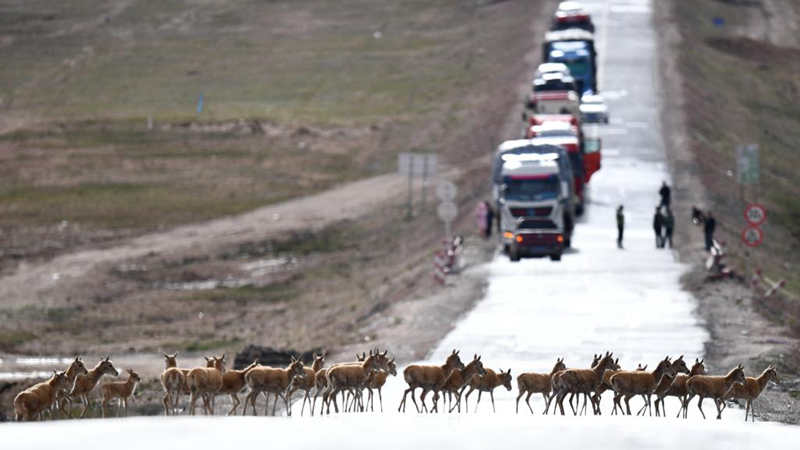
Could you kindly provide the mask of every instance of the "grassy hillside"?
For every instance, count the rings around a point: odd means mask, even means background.
[[[521,45],[539,6],[536,2],[438,1],[307,0],[79,1],[62,2],[14,0],[0,3],[0,180],[0,272],[19,259],[50,255],[88,243],[102,242],[154,229],[241,212],[265,204],[325,189],[336,183],[394,170],[396,153],[413,149],[441,152],[443,162],[488,145],[489,138],[465,146],[463,136],[497,121],[498,104],[505,110],[509,96],[498,95],[507,81],[519,75],[505,68],[517,63],[527,49]],[[204,107],[198,113],[198,100],[202,94]]]
[[[706,206],[717,214],[719,238],[728,241],[735,256],[734,264],[749,273],[759,266],[773,279],[788,279],[788,290],[800,294],[800,178],[797,173],[800,161],[797,145],[800,140],[800,82],[797,75],[800,70],[800,48],[791,34],[781,39],[779,33],[791,33],[791,29],[770,23],[777,18],[767,13],[763,2],[729,2],[704,0],[692,2],[672,2],[683,40],[678,63],[683,76],[690,144],[697,163],[697,172],[708,191],[711,204]],[[745,226],[743,211],[745,204],[754,201],[764,204],[768,211],[768,221],[763,227],[765,238],[763,245],[754,250],[741,245],[740,234]],[[760,185],[742,188],[736,182],[736,146],[756,142],[760,147]],[[794,17],[800,6],[783,1],[785,18]],[[724,26],[715,26],[712,18],[722,18]]]

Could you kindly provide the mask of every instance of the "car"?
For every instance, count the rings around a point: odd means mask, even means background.
[[[594,25],[589,14],[586,10],[579,2],[573,1],[564,1],[560,3],[553,19],[551,30],[561,30],[573,28],[580,28],[593,33],[595,29]]]
[[[600,123],[609,124],[609,115],[607,106],[604,101],[603,97],[595,94],[582,96],[579,107],[581,122],[586,123]]]
[[[528,129],[525,138],[530,139],[540,137],[540,138],[549,137],[573,137],[577,139],[579,138],[579,131],[576,125],[566,121],[548,121],[541,124],[532,124]]]
[[[560,74],[563,76],[571,76],[569,68],[566,64],[562,63],[543,63],[538,66],[536,71],[534,75],[534,80],[542,78],[546,74]]]
[[[542,77],[534,79],[532,85],[534,92],[557,91],[573,91],[577,92],[577,87],[574,78],[568,75],[564,75],[561,73],[545,73]]]

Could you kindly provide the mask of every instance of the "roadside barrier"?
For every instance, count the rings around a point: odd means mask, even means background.
[[[449,240],[445,238],[442,242],[444,248],[435,252],[433,263],[434,267],[433,274],[435,280],[442,284],[445,284],[447,275],[457,272],[460,267],[460,258],[463,246],[463,238],[459,235]]]

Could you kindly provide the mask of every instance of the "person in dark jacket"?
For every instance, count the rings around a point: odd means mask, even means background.
[[[662,181],[662,186],[659,191],[661,197],[661,201],[660,206],[664,206],[668,208],[670,207],[671,199],[671,188],[667,185],[666,181]]]
[[[618,235],[617,242],[618,248],[623,249],[623,243],[622,245],[624,228],[625,221],[623,211],[623,205],[619,205],[616,212],[616,219],[618,231]]]
[[[663,218],[660,206],[656,206],[653,221],[653,227],[655,235],[656,248],[663,248],[663,234],[662,236]]]
[[[662,242],[662,246],[666,246],[668,243],[670,250],[673,246],[672,238],[674,229],[674,217],[670,208],[667,207],[663,222],[664,230],[665,231],[664,238]]]
[[[713,246],[713,236],[716,226],[716,222],[710,210],[706,215],[704,223],[705,245],[706,251],[710,251]]]
[[[485,237],[490,239],[492,232],[492,227],[494,219],[494,210],[489,202],[485,200],[486,212],[486,226]]]

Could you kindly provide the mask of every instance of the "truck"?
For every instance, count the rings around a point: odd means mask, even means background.
[[[593,34],[586,30],[577,28],[546,32],[543,48],[543,58],[544,62],[562,63],[568,66],[571,74],[578,86],[578,92],[581,96],[586,93],[597,93],[597,70],[596,53]]]
[[[523,256],[540,257],[548,256],[555,261],[559,261],[564,249],[570,247],[574,224],[574,197],[572,174],[569,159],[562,147],[548,145],[532,145],[531,140],[522,139],[503,142],[497,149],[493,163],[492,189],[498,215],[498,226],[504,250],[512,261],[518,261]]]
[[[577,86],[573,77],[560,73],[546,73],[541,77],[534,79],[532,83],[532,92],[525,103],[527,107],[540,114],[559,114],[563,113],[579,115],[580,98],[577,92]]]
[[[562,147],[567,153],[573,176],[574,190],[577,199],[575,203],[575,215],[583,215],[586,194],[585,186],[590,180],[593,174],[601,168],[601,140],[596,135],[586,138],[580,127],[565,121],[545,121],[540,124],[530,126],[526,137],[532,138],[531,143],[535,145],[550,145]],[[543,116],[537,116],[541,121]]]

